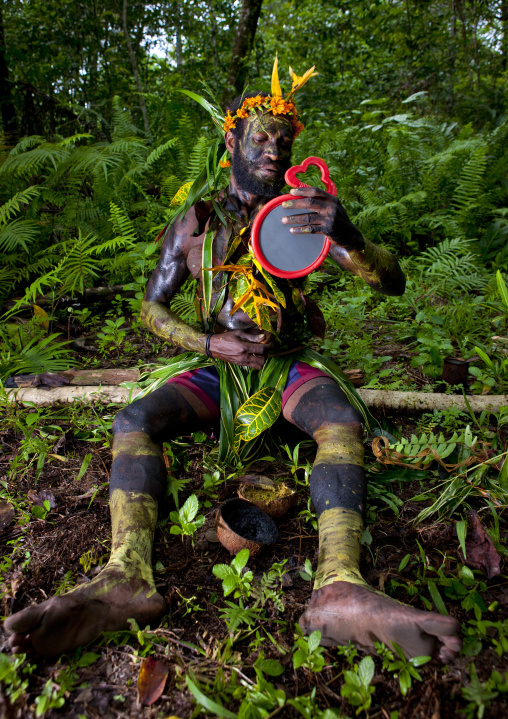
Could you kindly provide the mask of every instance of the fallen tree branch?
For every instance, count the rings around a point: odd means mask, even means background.
[[[454,407],[462,411],[468,411],[465,399],[462,395],[453,395],[441,393],[422,393],[414,391],[375,390],[359,388],[358,392],[367,405],[374,408],[409,411],[423,411],[434,410],[445,411]],[[508,405],[508,395],[471,395],[466,397],[469,405],[475,414],[479,414],[483,411],[492,412],[498,412],[501,406]]]
[[[37,406],[49,406],[62,403],[71,403],[124,404],[128,401],[130,389],[118,386],[65,386],[46,389],[24,388],[8,390],[7,397],[10,402],[23,404],[32,403]],[[409,411],[448,410],[454,407],[462,411],[468,410],[463,396],[438,393],[427,393],[381,390],[357,389],[358,392],[367,406],[382,409]],[[484,411],[497,413],[502,406],[508,406],[508,395],[474,395],[466,397],[469,405],[474,413],[478,414]],[[131,396],[133,400],[141,390],[136,388],[132,392]]]

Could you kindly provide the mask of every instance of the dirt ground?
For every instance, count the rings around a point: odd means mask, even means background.
[[[213,522],[218,505],[236,494],[237,481],[222,485],[218,497],[204,511],[207,520],[192,542],[169,533],[169,524],[157,530],[154,557],[156,585],[167,601],[168,613],[149,641],[141,646],[135,632],[108,636],[85,649],[98,655],[91,665],[77,669],[77,677],[62,708],[48,711],[47,717],[190,717],[196,705],[184,683],[183,673],[191,669],[201,682],[212,681],[221,666],[226,676],[234,671],[217,657],[217,648],[227,629],[218,612],[224,601],[219,580],[212,573],[213,564],[231,562],[228,552],[213,538]],[[32,517],[24,528],[12,524],[1,532],[2,554],[9,554],[9,542],[21,540],[12,565],[4,574],[2,615],[6,616],[52,595],[69,569],[78,581],[90,581],[107,557],[110,537],[107,497],[108,472],[111,460],[109,448],[74,438],[70,423],[58,452],[68,458],[66,462],[53,461],[45,467],[36,484],[33,470],[9,481],[9,489],[20,499],[31,491],[49,490],[54,496],[56,505],[43,520]],[[292,669],[293,627],[310,597],[310,584],[298,575],[307,557],[317,563],[317,534],[297,513],[307,507],[307,487],[297,487],[297,503],[279,523],[279,541],[248,562],[255,576],[269,569],[273,562],[287,560],[288,573],[283,588],[284,613],[269,604],[265,628],[286,652],[283,656],[266,637],[261,645],[267,658],[277,658],[285,667],[284,673],[274,681],[290,697],[309,693],[315,686],[320,707],[338,707],[352,717],[354,710],[341,696],[340,669],[348,667],[345,658],[327,650],[327,666],[319,673]],[[413,524],[412,520],[423,504],[405,501],[397,519],[392,511],[378,505],[370,531],[373,541],[362,549],[362,570],[374,587],[386,590],[390,578],[415,578],[408,570],[396,570],[407,553],[416,556],[418,539],[431,565],[440,565],[446,553],[446,562],[462,561],[453,522]],[[462,656],[444,669],[436,661],[421,667],[422,683],[415,682],[407,697],[402,696],[395,676],[382,672],[378,660],[373,684],[375,691],[369,717],[389,717],[397,709],[402,719],[422,719],[465,715],[461,688],[469,684],[470,656]],[[169,675],[163,694],[152,707],[139,707],[136,687],[141,658],[148,651],[169,663]],[[29,658],[37,665],[30,679],[29,690],[13,708],[3,697],[4,717],[33,717],[33,698],[40,694],[49,677],[55,680],[72,656],[56,661]],[[181,462],[174,476],[192,478],[185,488],[185,496],[196,492],[202,501],[203,459],[211,444],[193,444],[192,438],[186,438],[190,445],[180,451]],[[486,581],[487,588],[482,597],[486,606],[497,600],[496,622],[508,617],[508,584],[504,575]],[[488,679],[493,669],[507,671],[506,657],[500,657],[486,645],[474,660],[480,680]],[[9,459],[17,450],[20,438],[11,429],[2,435],[3,454],[0,476],[9,477]],[[246,676],[254,677],[251,666],[259,653],[246,642],[236,644]],[[276,466],[259,465],[253,469],[294,481],[282,462]],[[404,500],[422,492],[420,479],[404,483],[398,494]],[[507,702],[491,702],[485,717],[507,717]],[[446,601],[449,612],[463,623],[472,617],[461,609],[459,602]],[[92,452],[91,463],[81,481],[74,481],[85,455]],[[402,591],[396,597],[424,609],[418,593],[412,597]],[[300,716],[296,710],[286,705],[278,716]],[[173,502],[168,500],[161,512],[161,519],[167,518]],[[200,610],[188,611],[182,597],[190,599]],[[86,554],[92,558],[88,568],[82,564]]]
[[[231,562],[231,555],[217,542],[213,529],[217,509],[226,499],[236,496],[238,480],[220,483],[213,496],[203,490],[204,466],[213,444],[198,435],[184,438],[167,453],[169,470],[176,479],[188,479],[180,501],[195,492],[207,521],[191,540],[170,534],[169,512],[175,508],[171,496],[161,508],[153,558],[157,590],[165,597],[168,612],[160,624],[149,632],[128,631],[111,634],[58,661],[29,656],[26,661],[33,665],[27,687],[14,704],[8,698],[8,684],[0,682],[0,716],[15,719],[36,717],[36,701],[52,679],[62,705],[47,710],[47,717],[150,717],[190,719],[197,706],[185,683],[185,675],[191,673],[202,687],[231,683],[233,674],[255,680],[252,666],[261,652],[283,664],[285,673],[269,679],[291,699],[315,691],[319,708],[335,707],[351,718],[356,711],[341,695],[343,670],[350,668],[346,657],[333,650],[326,650],[324,670],[293,669],[294,626],[310,598],[311,584],[300,576],[306,559],[317,565],[317,532],[300,512],[307,510],[308,493],[302,468],[292,476],[288,459],[279,444],[274,461],[248,468],[284,480],[298,492],[295,506],[278,522],[279,538],[247,563],[256,580],[276,562],[286,561],[282,590],[283,612],[268,599],[264,607],[263,632],[235,642],[231,657],[223,651],[227,628],[219,613],[225,605],[221,584],[212,571],[213,565]],[[4,617],[94,577],[107,560],[111,541],[107,490],[111,456],[106,436],[117,407],[93,410],[62,410],[44,415],[44,424],[56,426],[56,438],[38,479],[29,454],[19,465],[14,465],[24,447],[21,426],[32,409],[16,415],[9,409],[0,429],[0,478],[3,494],[15,507],[15,518],[1,529],[0,600]],[[442,567],[444,575],[451,576],[463,562],[454,520],[429,520],[416,525],[412,520],[429,501],[413,501],[437,480],[437,474],[405,471],[389,482],[388,490],[401,499],[397,514],[372,491],[367,513],[369,534],[362,549],[361,568],[370,584],[419,609],[429,608],[431,601],[424,569]],[[463,654],[445,668],[435,660],[419,668],[422,679],[403,697],[395,674],[383,670],[377,657],[370,719],[432,719],[481,716],[481,708],[470,708],[461,690],[471,684],[472,661],[481,682],[487,681],[493,670],[508,671],[506,656],[499,656],[488,637],[466,637],[475,613],[461,608],[461,598],[445,597],[446,610],[460,621],[465,644]],[[508,581],[505,573],[488,580],[479,570],[474,571],[484,609],[482,619],[508,624]],[[144,656],[153,656],[165,661],[169,673],[161,697],[150,707],[141,707],[137,700],[138,674]],[[137,360],[154,361],[153,347],[136,335],[129,335],[130,354],[104,359],[81,351],[77,362],[83,366],[132,366]],[[484,717],[495,719],[508,716],[508,693],[485,699]],[[411,356],[402,346],[378,344],[373,354],[394,356],[384,367],[399,366]],[[385,417],[410,437],[418,418],[405,416]],[[52,508],[44,518],[33,516],[32,506],[46,497],[51,499]],[[506,547],[506,507],[498,507],[501,540]],[[287,704],[268,716],[297,717],[302,714]],[[225,689],[219,693],[225,708],[237,712],[238,704]],[[369,473],[371,486],[387,486],[378,467]],[[282,440],[293,446],[304,438],[291,427]],[[417,388],[426,383],[420,371],[406,367]],[[300,455],[299,465],[312,460],[314,449],[309,443]],[[88,454],[90,461],[81,479],[75,480]],[[488,510],[481,515],[488,528],[493,522]],[[375,466],[374,456],[367,451],[367,466]],[[308,713],[309,719],[320,718],[320,713]],[[0,646],[5,652],[5,637]]]

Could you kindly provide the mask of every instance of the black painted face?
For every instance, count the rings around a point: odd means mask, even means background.
[[[241,189],[263,197],[274,197],[278,195],[284,184],[284,174],[291,164],[291,152],[293,141],[293,130],[290,122],[287,118],[279,116],[274,117],[271,113],[263,115],[252,113],[245,120],[243,135],[236,140],[235,149],[232,155],[232,172],[236,182]]]

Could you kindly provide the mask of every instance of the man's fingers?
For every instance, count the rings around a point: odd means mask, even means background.
[[[242,343],[243,347],[243,352],[249,355],[265,355],[273,348],[273,343],[257,344],[249,342],[250,343]]]
[[[245,361],[240,364],[250,367],[254,369],[261,369],[265,363],[266,359],[263,357],[255,355],[250,355]]]
[[[315,197],[307,197],[300,199],[288,200],[282,203],[282,207],[285,209],[302,209],[306,210],[315,208],[318,210],[328,206],[327,198]]]
[[[294,227],[289,228],[292,234],[321,234],[328,235],[325,229],[322,225],[306,224],[306,225]]]
[[[311,213],[286,216],[281,219],[284,224],[289,224],[304,225],[316,223],[321,222],[322,218],[318,213],[314,212]]]
[[[238,330],[235,334],[242,342],[246,342],[260,344],[264,343],[268,336],[268,333],[264,331],[260,331],[253,333],[248,331]]]
[[[302,188],[294,188],[290,190],[290,194],[295,195],[300,195],[308,197],[320,197],[327,196],[330,194],[320,188],[314,187],[304,187]]]

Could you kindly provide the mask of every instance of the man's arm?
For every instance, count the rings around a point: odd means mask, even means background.
[[[402,295],[405,289],[406,279],[397,260],[389,251],[378,246],[362,237],[364,245],[363,249],[348,250],[338,245],[331,245],[329,256],[343,268],[362,278],[371,288],[385,295],[392,296]]]
[[[282,221],[286,224],[292,224],[291,232],[295,234],[320,233],[327,235],[331,239],[330,257],[343,268],[364,279],[369,286],[382,294],[395,296],[403,294],[405,289],[405,277],[396,258],[388,251],[365,239],[349,219],[345,210],[338,199],[318,188],[298,188],[290,191],[294,194],[300,195],[305,198],[282,203],[284,208],[308,209],[310,213],[284,217]]]
[[[176,222],[168,231],[164,239],[159,262],[148,282],[141,309],[141,319],[150,331],[160,338],[171,342],[184,349],[195,351],[205,354],[205,347],[207,334],[184,323],[169,307],[170,302],[189,274],[186,257],[191,242],[197,240],[192,236],[198,222],[194,208],[191,208],[184,218]],[[268,352],[272,345],[263,343],[266,338],[265,333],[258,330],[254,333],[235,330],[212,335],[209,346],[210,356],[226,361],[259,369],[263,366]]]
[[[148,282],[141,309],[141,319],[150,331],[157,336],[187,350],[192,350],[204,353],[206,335],[183,322],[176,314],[169,309],[169,303],[189,274],[186,262],[185,248],[197,224],[197,220],[194,208],[191,208],[184,218],[172,225],[166,234],[162,246],[159,262]]]

